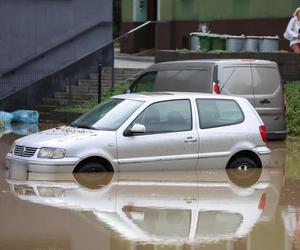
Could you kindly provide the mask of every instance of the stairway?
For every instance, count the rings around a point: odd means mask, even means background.
[[[37,109],[40,113],[40,120],[52,120],[54,119],[52,111],[63,106],[77,104],[81,104],[85,102],[98,95],[98,73],[90,73],[88,79],[83,79],[79,80],[77,85],[68,86],[64,92],[55,92],[53,98],[43,98],[41,104],[37,105]],[[130,80],[134,79],[136,74],[143,70],[139,68],[115,68],[114,72],[115,84],[117,84],[125,80]],[[111,68],[103,68],[101,73],[102,83],[102,87],[103,89],[111,86]]]

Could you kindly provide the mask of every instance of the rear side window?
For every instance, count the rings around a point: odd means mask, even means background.
[[[135,81],[135,82],[130,88],[132,93],[143,92],[150,92],[154,91],[154,86],[157,72],[150,72],[143,75]]]
[[[201,129],[213,128],[237,124],[244,122],[244,114],[239,106],[236,101],[232,100],[207,99],[206,99],[196,99],[197,107],[199,116],[199,120]]]
[[[184,69],[176,70],[168,70],[158,71],[155,83],[155,91],[166,91],[189,92],[202,92],[206,93],[211,92],[213,77],[213,67],[205,67],[198,69],[192,69],[182,70]]]

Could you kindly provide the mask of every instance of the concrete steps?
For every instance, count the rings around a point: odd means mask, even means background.
[[[80,79],[77,85],[70,86],[66,88],[64,92],[60,91],[54,93],[53,98],[43,98],[42,103],[36,108],[40,113],[41,120],[55,120],[55,118],[52,111],[56,109],[67,105],[71,105],[82,104],[92,98],[97,98],[98,94],[98,73],[90,73],[88,79]],[[116,68],[114,72],[115,85],[119,82],[124,81],[128,79],[134,79],[138,73],[139,73],[144,69],[130,68]],[[102,89],[107,88],[111,86],[111,68],[103,68],[101,75],[102,78],[101,83]]]

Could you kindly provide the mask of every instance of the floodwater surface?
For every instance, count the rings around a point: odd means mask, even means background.
[[[87,175],[57,174],[29,174],[26,180],[9,179],[5,163],[5,155],[9,150],[13,141],[23,135],[37,131],[38,127],[13,129],[4,133],[0,139],[0,249],[11,250],[19,249],[60,250],[85,250],[94,249],[113,250],[117,249],[128,250],[176,249],[247,250],[291,250],[300,249],[300,138],[290,138],[285,142],[271,142],[272,158],[268,167],[246,172],[207,169],[198,171],[138,172]],[[42,129],[55,125],[49,124]]]

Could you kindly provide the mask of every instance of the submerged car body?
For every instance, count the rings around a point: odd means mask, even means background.
[[[265,145],[266,131],[261,119],[248,101],[244,98],[207,94],[183,93],[144,93],[142,94],[127,94],[116,96],[103,103],[84,115],[68,126],[59,127],[30,135],[16,140],[6,158],[11,174],[17,173],[26,176],[27,171],[32,172],[50,173],[57,172],[85,172],[143,170],[191,170],[207,168],[243,168],[262,167],[266,165],[270,157],[271,150]]]

